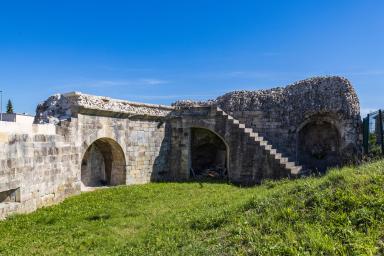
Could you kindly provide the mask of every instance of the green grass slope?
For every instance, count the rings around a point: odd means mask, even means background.
[[[100,190],[72,197],[55,206],[41,209],[31,214],[14,216],[6,221],[0,222],[0,255],[380,255],[384,254],[384,160],[354,168],[347,168],[332,171],[324,177],[277,181],[269,181],[260,186],[249,188],[241,188],[225,184],[203,183],[157,183]]]

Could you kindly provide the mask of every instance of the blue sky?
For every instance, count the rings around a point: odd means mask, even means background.
[[[281,86],[316,75],[342,75],[351,80],[359,95],[363,112],[384,106],[384,0],[366,0],[246,1],[205,0],[179,1],[112,1],[14,1],[0,2],[0,89],[4,91],[4,99],[12,98],[16,112],[34,113],[37,103],[55,93],[76,91],[142,102],[169,104],[178,99],[205,99],[214,98],[228,91],[244,89],[251,90]]]

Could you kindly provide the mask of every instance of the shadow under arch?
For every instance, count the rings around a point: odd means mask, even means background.
[[[342,138],[337,119],[327,115],[314,115],[309,118],[297,128],[296,137],[296,160],[307,170],[323,173],[329,168],[339,166],[341,165],[340,149],[341,149]]]
[[[230,149],[224,138],[219,134],[213,130],[205,127],[197,126],[190,126],[190,131],[189,156],[190,177],[200,177],[220,179],[226,179],[229,177]]]
[[[103,137],[93,141],[86,149],[82,157],[81,166],[81,178],[82,188],[91,187],[110,186],[126,184],[126,161],[124,152],[121,146],[114,139]]]

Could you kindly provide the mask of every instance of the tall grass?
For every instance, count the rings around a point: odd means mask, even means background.
[[[263,185],[251,188],[242,188],[226,184],[208,183],[159,183],[106,189],[74,196],[55,206],[41,209],[31,214],[14,216],[0,224],[0,255],[377,255],[384,254],[384,160],[354,168],[350,167],[332,171],[323,177],[294,180],[266,181]]]

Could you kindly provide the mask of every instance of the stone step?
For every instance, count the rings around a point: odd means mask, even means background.
[[[259,143],[259,141],[264,141],[264,138],[261,136],[257,136],[256,139]]]
[[[217,107],[216,108],[216,112],[220,114],[226,113],[221,109],[222,108]]]
[[[273,147],[270,143],[261,136],[260,137],[258,133],[254,132],[252,128],[248,128],[244,125],[246,124],[239,123],[241,122],[230,115],[229,115],[224,111],[221,108],[217,107],[217,113],[223,116],[226,116],[227,120],[229,120],[236,126],[240,129],[241,129],[247,134],[248,134],[251,139],[257,143],[265,150],[288,171],[293,175],[297,175],[302,169],[302,167],[295,164],[295,162],[291,161],[286,157],[285,157],[275,149]],[[248,176],[252,174],[250,173],[243,173]]]
[[[254,138],[258,137],[258,133],[256,133],[252,131],[249,135],[250,137],[256,139]]]
[[[296,175],[299,174],[302,169],[302,167],[300,166],[296,166],[291,168],[290,167],[291,173],[292,175]]]
[[[270,154],[274,154],[272,155],[277,154],[277,150],[272,148],[270,151]]]
[[[251,134],[253,130],[252,128],[245,128],[244,131],[246,133]]]
[[[295,163],[291,162],[285,162],[284,164],[286,168],[292,168],[296,166]]]
[[[276,159],[280,160],[282,157],[281,153],[276,152],[276,154],[274,154]]]
[[[268,145],[268,142],[264,140],[258,141],[256,140],[260,145],[264,147]]]

